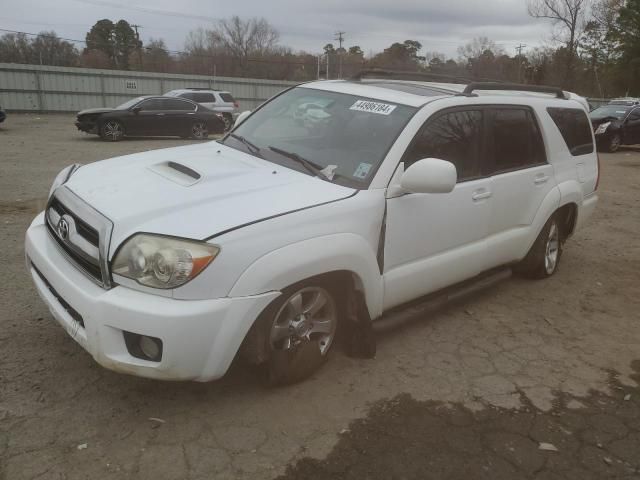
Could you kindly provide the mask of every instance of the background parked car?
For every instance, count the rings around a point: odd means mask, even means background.
[[[640,106],[637,102],[629,100],[614,100],[608,104],[598,108],[590,113],[590,118],[595,132],[598,149],[602,151],[615,152],[619,149],[621,145],[630,145],[640,143]]]
[[[222,114],[225,124],[225,130],[230,129],[233,124],[234,119],[237,115],[239,111],[239,105],[230,92],[200,88],[187,88],[185,89],[178,89],[167,92],[165,96],[179,97],[188,99],[198,103],[218,113]]]
[[[2,123],[6,118],[6,114],[4,110],[3,110],[1,106],[0,107],[0,123]]]
[[[115,108],[106,108],[85,110],[78,113],[75,124],[79,130],[89,133],[100,135],[102,139],[110,141],[117,141],[127,136],[179,136],[185,138],[206,139],[209,133],[223,133],[225,129],[224,120],[214,112],[192,101],[180,98],[171,99],[163,96],[156,97],[139,97],[131,100]]]

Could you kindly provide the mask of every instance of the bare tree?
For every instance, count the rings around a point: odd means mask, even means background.
[[[459,56],[459,62],[465,63],[471,60],[478,58],[487,52],[491,52],[495,56],[502,55],[505,51],[496,45],[495,42],[486,37],[478,37],[463,46],[458,47],[457,51]]]
[[[570,87],[573,80],[573,73],[580,37],[585,27],[586,21],[586,16],[590,8],[591,0],[527,0],[527,4],[529,13],[534,18],[551,20],[552,23],[560,29],[555,39],[563,43],[566,50],[566,59],[563,86]]]
[[[237,16],[234,16],[227,20],[220,20],[216,29],[211,32],[213,41],[222,44],[227,51],[239,61],[243,68],[246,68],[250,56],[262,56],[271,53],[277,45],[279,38],[279,32],[263,18],[252,18],[248,20],[244,20]]]

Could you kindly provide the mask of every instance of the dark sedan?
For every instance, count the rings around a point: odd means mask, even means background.
[[[628,104],[613,102],[609,104],[598,108],[589,113],[594,128],[598,150],[610,152],[616,152],[623,145],[630,145],[640,143],[640,106],[636,104]]]
[[[131,100],[115,108],[107,108],[83,110],[77,114],[76,127],[83,132],[99,135],[103,140],[112,141],[118,141],[125,137],[156,136],[178,136],[183,138],[206,139],[210,133],[223,133],[225,128],[223,119],[216,113],[194,102],[184,99],[159,97],[139,97]]]

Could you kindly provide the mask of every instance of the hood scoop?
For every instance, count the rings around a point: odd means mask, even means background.
[[[191,186],[197,183],[203,177],[200,173],[191,168],[179,163],[173,161],[169,161],[149,166],[148,169],[173,182],[183,186]]]

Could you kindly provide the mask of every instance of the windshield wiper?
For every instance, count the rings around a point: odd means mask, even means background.
[[[261,158],[263,158],[260,152],[261,148],[251,142],[244,137],[240,135],[234,133],[230,133],[229,136],[239,141],[249,148],[249,150],[253,152],[253,153]]]
[[[321,166],[311,161],[306,159],[298,154],[294,152],[290,152],[273,146],[268,146],[269,149],[279,154],[297,162],[302,165],[311,173],[315,176],[322,176],[323,179],[331,181],[327,174],[323,170]]]

